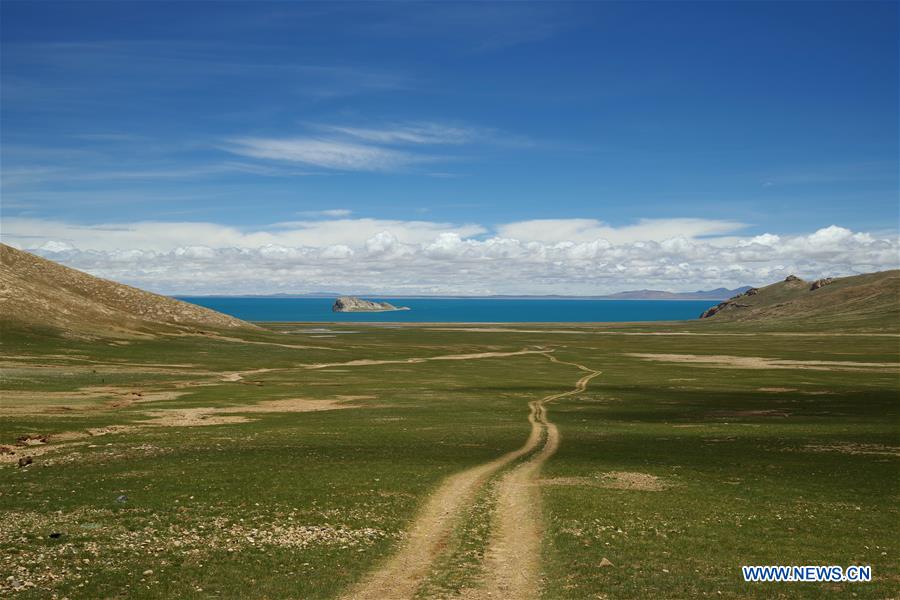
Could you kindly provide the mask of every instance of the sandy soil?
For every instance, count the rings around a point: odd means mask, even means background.
[[[610,472],[590,477],[560,477],[540,480],[540,485],[559,486],[574,486],[595,487],[611,489],[650,491],[662,491],[672,486],[660,478],[649,474],[637,472]]]
[[[272,368],[260,368],[258,369],[222,374],[219,378],[220,381],[225,382],[242,382],[245,376],[253,375],[270,372],[276,370]]]
[[[148,403],[175,399],[187,393],[183,391],[163,390],[143,390],[132,387],[102,386],[89,386],[73,391],[42,392],[32,391],[6,390],[2,392],[3,401],[0,405],[0,415],[39,415],[52,414],[56,416],[69,414],[76,415],[84,411],[124,407],[139,403]],[[89,403],[84,401],[95,401]]]
[[[384,360],[362,359],[336,363],[319,363],[303,365],[306,369],[322,369],[334,367],[357,366],[366,366],[392,364],[413,364],[431,361],[454,360],[469,360],[500,357],[506,357],[531,354],[546,354],[548,350],[533,350],[523,349],[523,350],[511,352],[488,352],[468,354],[450,355],[442,355],[430,357],[415,357],[403,359],[390,359]]]
[[[655,475],[637,472],[609,472],[601,475],[601,486],[610,489],[634,490],[647,491],[661,491],[671,486]]]
[[[319,399],[293,398],[264,401],[257,404],[221,407],[204,407],[157,410],[151,410],[143,413],[149,417],[134,424],[110,426],[79,431],[59,432],[46,437],[46,441],[26,440],[19,444],[0,446],[0,463],[15,464],[21,458],[28,456],[35,458],[45,454],[85,444],[84,440],[107,435],[130,433],[144,427],[187,427],[245,423],[254,420],[250,415],[260,413],[307,412],[356,408],[361,406],[358,401],[371,399],[375,396],[338,396],[332,399]]]
[[[686,363],[718,368],[761,369],[803,369],[829,371],[900,371],[900,363],[881,363],[846,361],[806,361],[759,357],[719,355],[667,354],[628,354],[628,356],[654,361],[678,363]]]
[[[257,404],[222,407],[201,407],[185,409],[171,409],[147,412],[152,418],[141,422],[149,425],[178,427],[183,426],[203,426],[249,422],[252,418],[242,415],[255,413],[296,412],[308,412],[356,408],[360,406],[347,399],[359,400],[370,396],[347,396],[334,399],[317,399],[295,398],[264,401]]]

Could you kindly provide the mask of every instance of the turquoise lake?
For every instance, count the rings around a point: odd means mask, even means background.
[[[467,322],[475,323],[509,322],[614,322],[657,321],[695,319],[708,308],[715,305],[717,301],[613,300],[563,299],[409,298],[365,297],[372,300],[386,301],[398,306],[408,306],[412,310],[375,313],[335,313],[330,310],[334,299],[325,298],[193,297],[179,295],[179,299],[203,306],[249,321],[296,322]]]

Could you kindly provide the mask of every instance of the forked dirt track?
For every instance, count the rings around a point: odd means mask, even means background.
[[[541,531],[539,490],[532,484],[545,461],[554,454],[559,444],[559,431],[547,418],[545,403],[583,392],[590,381],[601,373],[581,365],[558,360],[547,352],[540,352],[553,362],[571,365],[587,372],[570,391],[550,395],[529,403],[531,431],[523,446],[498,458],[447,478],[428,500],[408,531],[405,542],[388,562],[368,576],[344,595],[346,599],[397,600],[413,598],[429,574],[431,567],[444,549],[448,539],[465,508],[473,502],[479,489],[496,473],[523,456],[538,450],[532,457],[501,479],[493,533],[486,559],[486,575],[483,586],[463,593],[465,598],[529,598],[538,596],[540,584],[539,567]],[[504,354],[510,356],[530,352]]]
[[[543,446],[529,459],[502,477],[499,483],[496,512],[491,539],[486,553],[484,586],[467,594],[465,598],[501,598],[515,600],[538,597],[540,592],[540,562],[542,530],[540,488],[535,484],[544,463],[557,451],[560,441],[558,429],[547,417],[545,405],[555,400],[584,392],[590,381],[602,373],[579,364],[562,361],[548,354],[548,358],[553,362],[575,366],[586,373],[570,391],[548,396],[531,403],[532,411],[529,417],[532,427],[532,434],[544,439]]]

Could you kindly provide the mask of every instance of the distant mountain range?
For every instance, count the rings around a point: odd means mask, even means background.
[[[656,290],[639,290],[625,291],[607,295],[577,296],[553,295],[500,295],[478,296],[450,295],[432,295],[362,294],[355,295],[372,298],[424,298],[463,299],[468,298],[491,299],[585,299],[620,300],[724,300],[743,293],[750,289],[750,285],[733,289],[719,288],[712,290],[702,290],[690,292],[672,292]],[[242,295],[239,297],[268,298],[335,298],[347,295],[339,292],[311,292],[309,293],[284,293],[253,295]],[[230,297],[227,295],[177,295],[184,298],[199,297]]]
[[[671,292],[655,290],[645,290],[625,291],[605,296],[599,297],[605,299],[632,300],[724,300],[743,293],[750,289],[750,286],[743,286],[735,289],[718,288],[711,290],[702,290],[691,292]]]

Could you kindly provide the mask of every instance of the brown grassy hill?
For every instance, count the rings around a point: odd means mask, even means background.
[[[113,335],[149,333],[156,331],[182,331],[187,330],[249,328],[255,326],[235,318],[205,308],[96,277],[0,243],[0,322],[30,324],[63,331],[92,335]]]
[[[756,323],[760,322],[789,323],[826,328],[846,328],[895,331],[900,329],[900,269],[861,275],[810,282],[791,276],[783,281],[738,295],[707,311],[701,318],[714,322]]]

